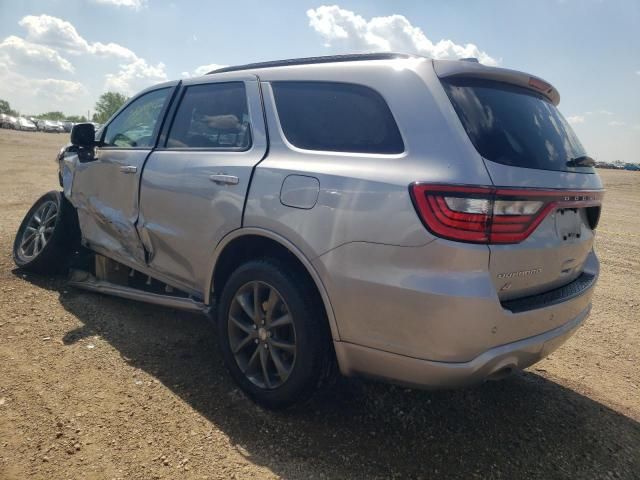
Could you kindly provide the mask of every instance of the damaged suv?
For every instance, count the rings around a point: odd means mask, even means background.
[[[511,70],[484,66],[472,61],[440,61],[400,54],[368,54],[289,60],[223,68],[201,77],[155,85],[134,97],[96,132],[91,124],[77,124],[58,158],[62,192],[48,192],[29,210],[16,235],[13,258],[19,267],[44,273],[70,269],[70,284],[84,289],[207,314],[214,319],[224,360],[232,376],[250,397],[269,408],[279,408],[307,398],[337,367],[344,375],[361,375],[424,388],[449,388],[495,379],[539,361],[561,345],[587,318],[600,265],[592,248],[604,190],[591,160],[557,107],[559,95],[555,87],[535,76]]]

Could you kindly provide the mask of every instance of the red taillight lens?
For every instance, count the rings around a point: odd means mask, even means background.
[[[557,208],[576,208],[600,205],[603,191],[571,191],[528,189],[520,189],[414,183],[410,187],[410,193],[416,209],[425,226],[435,235],[452,240],[475,243],[496,244],[518,243],[526,239],[536,228],[549,212]]]

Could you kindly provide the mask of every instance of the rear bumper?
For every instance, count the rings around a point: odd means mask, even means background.
[[[466,364],[497,348],[540,336],[570,323],[588,310],[599,270],[599,263],[594,253],[590,252],[584,264],[586,282],[577,281],[553,291],[531,297],[501,302],[487,266],[489,262],[489,251],[485,245],[462,245],[438,240],[421,247],[402,247],[354,242],[333,250],[313,261],[329,294],[339,334],[336,341],[410,358],[439,363]]]
[[[342,374],[349,376],[364,376],[409,386],[424,388],[452,388],[476,384],[488,379],[496,378],[513,370],[523,369],[546,357],[564,343],[581,325],[590,312],[590,303],[577,317],[558,327],[538,335],[489,349],[468,362],[443,362],[419,359],[345,342],[333,342]]]

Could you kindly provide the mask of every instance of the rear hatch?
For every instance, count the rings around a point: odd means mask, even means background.
[[[469,138],[482,158],[491,177],[494,187],[479,197],[489,197],[488,242],[490,251],[490,270],[499,297],[503,302],[554,290],[575,281],[584,280],[586,263],[593,246],[595,229],[599,218],[602,195],[602,185],[585,150],[569,124],[558,110],[559,95],[555,88],[541,79],[518,72],[462,62],[434,62],[443,86]],[[457,205],[455,201],[447,200],[449,207]]]

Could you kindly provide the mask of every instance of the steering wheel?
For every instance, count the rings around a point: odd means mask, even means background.
[[[127,136],[121,133],[117,133],[113,138],[111,143],[116,146],[118,141],[124,143],[129,146],[134,147],[136,146],[136,142],[131,139]]]

